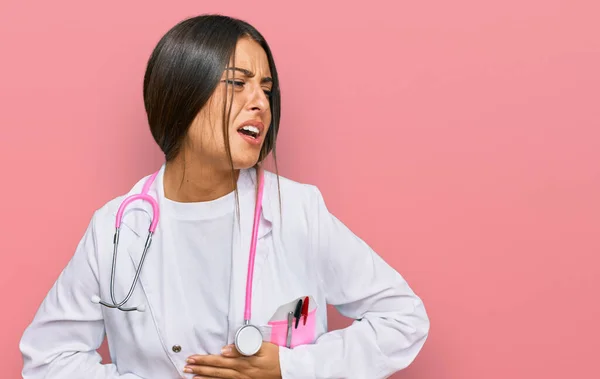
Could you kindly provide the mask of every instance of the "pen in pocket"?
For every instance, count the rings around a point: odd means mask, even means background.
[[[288,314],[287,321],[287,330],[286,343],[286,347],[289,348],[291,347],[292,331],[292,327],[294,315],[294,312],[290,311]]]

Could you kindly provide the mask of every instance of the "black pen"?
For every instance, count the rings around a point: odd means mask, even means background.
[[[294,328],[297,329],[299,324],[300,319],[302,314],[302,307],[303,301],[304,300],[300,299],[297,304],[294,313],[294,317],[296,320]]]

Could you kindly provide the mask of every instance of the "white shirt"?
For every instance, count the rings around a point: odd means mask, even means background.
[[[205,202],[186,203],[176,202],[165,198],[165,206],[163,215],[171,225],[175,251],[171,252],[177,263],[189,303],[189,310],[193,323],[192,327],[195,335],[197,354],[219,354],[222,347],[226,345],[229,331],[227,321],[230,297],[229,293],[231,274],[231,264],[235,203],[235,193],[232,192],[216,200]]]

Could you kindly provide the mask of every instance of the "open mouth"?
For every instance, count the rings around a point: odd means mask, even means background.
[[[257,127],[248,125],[240,128],[238,130],[239,133],[250,137],[255,139],[259,137],[260,133],[260,131]]]

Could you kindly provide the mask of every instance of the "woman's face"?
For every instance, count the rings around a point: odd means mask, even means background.
[[[220,83],[207,103],[198,114],[189,129],[186,144],[189,149],[193,159],[197,159],[201,165],[210,165],[219,170],[227,170],[231,169],[225,146],[223,128],[224,117],[223,112],[224,103],[227,103],[227,113],[231,101],[231,110],[228,128],[230,146],[234,169],[243,169],[253,167],[258,160],[261,149],[271,121],[271,113],[269,97],[272,86],[271,72],[265,51],[258,43],[248,38],[241,38],[237,44],[235,54],[235,63],[232,59],[227,69],[223,72]],[[227,90],[227,98],[224,91]]]

